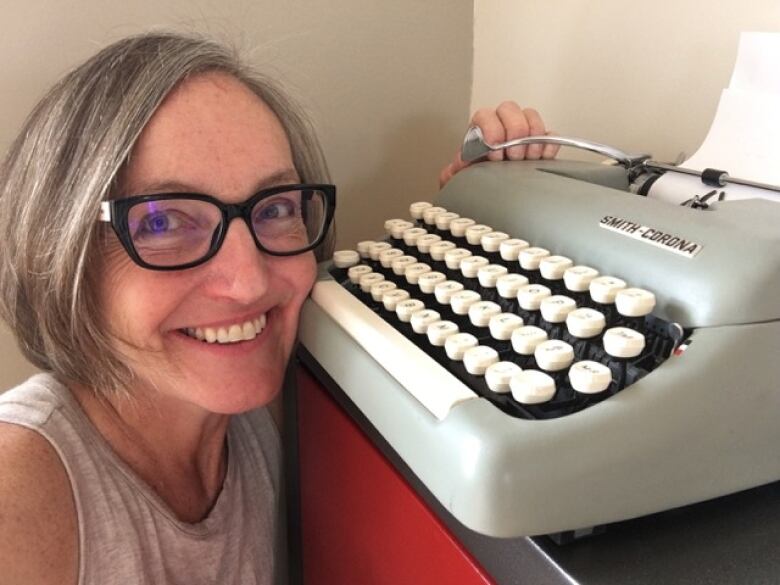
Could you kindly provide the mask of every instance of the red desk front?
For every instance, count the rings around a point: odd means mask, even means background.
[[[298,370],[299,463],[300,467],[302,565],[304,585],[362,584],[379,585],[431,584],[464,585],[481,585],[495,583],[433,513],[310,372],[302,366]]]

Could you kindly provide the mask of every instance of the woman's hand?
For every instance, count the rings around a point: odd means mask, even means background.
[[[502,102],[496,109],[484,108],[475,111],[469,126],[480,126],[486,142],[491,143],[498,143],[524,137],[550,134],[538,112],[531,108],[522,108],[516,103],[512,101]],[[496,161],[505,160],[527,160],[550,159],[555,157],[559,149],[559,145],[547,144],[536,144],[527,146],[517,146],[502,150],[489,152],[487,156],[488,160]],[[459,147],[453,161],[442,170],[439,177],[440,187],[444,186],[451,177],[469,164],[461,160],[461,151]]]

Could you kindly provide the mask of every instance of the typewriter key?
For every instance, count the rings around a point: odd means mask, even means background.
[[[447,338],[458,333],[460,328],[452,321],[438,321],[429,325],[426,332],[429,341],[433,346],[440,347],[444,346]]]
[[[419,334],[425,334],[430,325],[441,320],[441,315],[437,311],[430,309],[424,309],[414,312],[411,316],[410,323],[414,331]]]
[[[409,209],[410,215],[413,219],[418,220],[423,220],[423,212],[427,209],[433,207],[432,203],[421,201],[419,202],[415,202],[411,204]]]
[[[332,258],[334,266],[341,269],[345,269],[357,265],[360,261],[360,254],[355,250],[340,250],[334,252]]]
[[[523,319],[518,315],[511,313],[499,313],[491,317],[488,325],[491,336],[495,339],[501,341],[505,341],[510,340],[513,332],[524,325]]]
[[[533,326],[525,325],[516,329],[512,332],[511,339],[513,350],[520,355],[527,356],[533,355],[537,346],[548,339],[547,333],[543,329]]]
[[[612,380],[611,370],[606,366],[600,363],[592,361],[581,361],[572,365],[569,371],[569,378],[572,388],[578,392],[585,394],[594,394],[599,393],[607,389]]]
[[[504,394],[510,392],[510,379],[516,374],[522,371],[519,365],[512,362],[501,361],[493,364],[488,367],[485,372],[485,380],[488,386],[492,391],[500,394]]]
[[[469,306],[468,311],[469,319],[474,326],[481,327],[487,327],[492,317],[501,313],[501,307],[496,303],[489,301],[480,301],[474,303]]]
[[[555,383],[552,377],[538,370],[524,370],[513,375],[510,379],[510,389],[513,397],[518,403],[531,405],[550,401],[553,397],[555,393]]]
[[[604,350],[611,356],[619,358],[632,358],[638,356],[643,350],[645,346],[645,338],[643,334],[631,329],[623,327],[616,327],[606,330],[603,339]]]
[[[627,288],[618,291],[615,297],[615,303],[618,313],[624,316],[631,317],[641,317],[650,314],[654,309],[656,302],[655,296],[652,292],[638,288]]]
[[[451,297],[455,294],[464,290],[464,286],[462,283],[455,281],[447,280],[436,285],[434,289],[434,294],[436,299],[440,304],[449,305],[451,301]]]
[[[529,243],[523,239],[511,238],[502,241],[500,244],[499,251],[501,258],[506,261],[517,261],[522,250],[529,247]]]
[[[534,351],[534,357],[536,362],[540,369],[549,372],[556,372],[568,368],[572,363],[574,359],[574,352],[572,346],[565,342],[558,340],[548,340],[538,344]]]
[[[541,260],[550,255],[549,250],[538,247],[529,247],[521,251],[519,255],[519,263],[522,269],[527,270],[538,270]]]
[[[461,361],[466,350],[467,350],[478,345],[478,340],[474,335],[467,333],[457,333],[446,338],[444,345],[447,356],[452,360],[457,361]]]
[[[463,358],[463,362],[466,369],[471,375],[484,375],[487,368],[499,361],[498,352],[489,346],[479,345],[465,351]]]

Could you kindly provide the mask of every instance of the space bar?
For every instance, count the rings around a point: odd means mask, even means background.
[[[336,281],[319,281],[312,290],[311,298],[413,396],[439,420],[443,420],[456,404],[478,397],[475,393],[361,302]]]

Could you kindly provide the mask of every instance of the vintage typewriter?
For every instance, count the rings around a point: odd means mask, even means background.
[[[458,174],[433,202],[412,204],[409,217],[387,220],[383,237],[337,254],[320,268],[320,277],[302,314],[301,341],[307,350],[442,505],[465,526],[488,536],[509,537],[576,531],[710,499],[780,479],[780,205],[767,200],[726,201],[708,210],[674,206],[628,193],[632,174],[645,157],[623,157],[606,152],[622,164],[608,165],[568,161],[533,161],[478,164]]]

